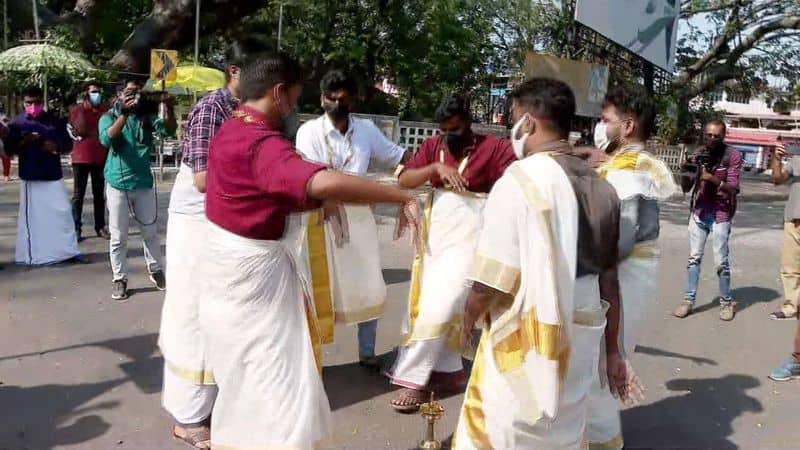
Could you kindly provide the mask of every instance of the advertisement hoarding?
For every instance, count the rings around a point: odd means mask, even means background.
[[[657,66],[671,72],[674,68],[680,0],[577,0],[575,12],[575,20],[619,44]]]
[[[548,55],[537,54],[528,51],[525,62],[525,78],[541,77],[558,79],[568,84],[574,93],[576,101],[576,113],[581,116],[592,117],[598,117],[602,109],[602,103],[607,92],[608,78],[609,72],[606,66],[564,59]]]

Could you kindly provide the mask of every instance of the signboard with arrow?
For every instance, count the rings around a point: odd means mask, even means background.
[[[164,81],[175,81],[177,77],[178,54],[176,50],[152,49],[151,54],[150,77],[153,79]]]

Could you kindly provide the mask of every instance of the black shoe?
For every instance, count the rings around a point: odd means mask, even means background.
[[[82,236],[82,232],[80,230],[76,230],[76,236],[77,242],[81,242],[86,239]]]
[[[112,291],[111,298],[115,300],[124,300],[128,298],[127,285],[127,280],[117,280],[112,283]]]
[[[107,228],[97,229],[96,232],[97,236],[106,240],[110,240],[110,236],[111,237],[110,233]]]
[[[163,271],[159,270],[150,274],[150,279],[154,284],[158,290],[164,291],[166,288],[166,280]]]

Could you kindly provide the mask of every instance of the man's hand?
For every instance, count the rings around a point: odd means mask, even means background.
[[[122,96],[121,99],[121,104],[120,113],[124,115],[129,115],[133,108],[138,102],[135,96]]]
[[[58,154],[58,145],[55,141],[49,140],[45,140],[42,145],[42,148],[47,152],[56,155]]]
[[[330,223],[332,232],[333,232],[335,245],[340,248],[350,240],[348,222],[344,205],[340,203],[330,202],[325,202],[323,206],[323,213],[320,217],[320,219],[324,219],[324,221]]]
[[[415,198],[405,203],[401,208],[399,212],[395,234],[395,240],[399,239],[403,236],[406,229],[410,229],[412,234],[412,241],[418,253],[422,253],[424,244],[421,240],[421,233],[423,221],[423,215],[418,200]]]
[[[23,134],[21,141],[21,145],[24,147],[37,141],[40,137],[39,133],[34,132],[31,132]]]
[[[467,182],[458,171],[459,170],[441,163],[435,163],[435,170],[436,173],[442,181],[445,187],[452,189],[457,192],[462,192],[466,190]]]
[[[785,146],[782,142],[778,142],[775,147],[775,157],[778,158],[783,159],[787,154],[785,147]]]
[[[709,182],[716,185],[720,184],[716,177],[714,175],[707,171],[706,167],[702,167],[701,172],[701,180]]]
[[[635,373],[628,361],[620,352],[613,351],[606,354],[606,368],[610,391],[613,397],[618,399],[627,406],[635,405],[644,398],[644,389],[639,378]]]

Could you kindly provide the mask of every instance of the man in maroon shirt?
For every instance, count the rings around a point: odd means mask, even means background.
[[[403,206],[399,225],[419,226],[420,206],[412,193],[331,170],[320,164],[304,161],[283,134],[297,105],[303,78],[298,64],[286,55],[258,57],[241,69],[239,91],[242,104],[220,128],[210,144],[206,185],[206,214],[210,222],[204,255],[198,269],[198,280],[203,280],[206,296],[200,306],[200,324],[206,336],[207,360],[219,390],[211,423],[212,448],[310,448],[330,437],[333,431],[330,408],[319,373],[321,338],[307,284],[297,269],[296,252],[304,231],[294,213],[317,207],[324,201],[359,203],[393,203]]]
[[[98,136],[98,126],[99,118],[107,111],[107,107],[103,102],[101,86],[96,82],[90,82],[86,87],[82,102],[73,106],[70,111],[70,118],[71,134],[74,140],[72,155],[72,161],[74,180],[74,191],[72,201],[72,212],[78,240],[82,240],[82,218],[83,204],[89,176],[91,176],[92,192],[94,208],[94,224],[97,235],[107,240],[111,238],[105,223],[104,177],[103,172],[107,154],[107,149],[101,145]]]
[[[407,318],[403,327],[404,341],[391,374],[391,383],[403,387],[390,402],[396,411],[407,413],[417,411],[427,396],[427,389],[439,391],[456,391],[464,386],[466,379],[462,364],[461,349],[451,344],[457,341],[469,285],[466,280],[469,275],[480,229],[481,215],[486,195],[511,163],[517,160],[509,140],[475,133],[471,129],[471,115],[468,99],[460,95],[450,95],[435,112],[441,134],[426,140],[412,158],[398,170],[400,187],[415,189],[429,181],[434,188],[428,200],[425,251],[416,256],[413,268]]]

